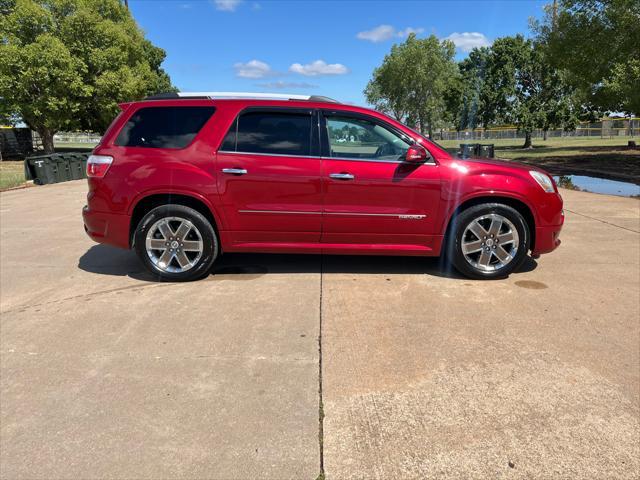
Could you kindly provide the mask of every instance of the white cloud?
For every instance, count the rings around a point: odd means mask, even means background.
[[[306,76],[338,75],[345,74],[349,72],[348,68],[344,65],[338,63],[334,64],[328,64],[322,60],[317,60],[313,62],[305,65],[296,62],[289,67],[289,72],[296,73]]]
[[[380,25],[370,30],[360,32],[355,36],[359,39],[374,42],[372,43],[377,43],[389,40],[393,38],[405,38],[411,33],[419,34],[423,32],[424,28],[418,28],[408,27],[403,30],[396,30],[392,25]]]
[[[367,31],[358,32],[357,37],[358,39],[370,41],[376,43],[388,40],[394,37],[395,33],[395,29],[390,25],[381,25]]]
[[[259,83],[255,85],[257,86],[269,89],[303,89],[316,88],[319,86],[304,82],[295,82],[275,81],[277,82]]]
[[[236,10],[236,9],[243,0],[212,0],[217,10],[224,11],[232,12]]]
[[[424,28],[416,28],[408,27],[403,30],[398,31],[396,34],[397,37],[403,38],[407,37],[412,33],[416,33],[414,34],[418,35],[424,32]]]
[[[464,52],[470,52],[473,48],[480,47],[486,47],[490,46],[492,42],[483,34],[478,32],[463,32],[461,33],[455,32],[444,39],[454,42],[455,46]]]
[[[271,68],[268,64],[255,59],[248,62],[244,63],[239,62],[234,64],[234,68],[236,72],[236,76],[243,78],[253,78],[251,79],[264,78],[262,77],[273,75],[274,73]]]

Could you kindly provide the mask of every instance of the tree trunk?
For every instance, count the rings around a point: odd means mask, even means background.
[[[53,136],[56,133],[48,129],[44,129],[40,130],[37,130],[42,140],[45,155],[46,154],[50,154],[54,153],[54,143]]]
[[[426,121],[428,125],[428,133],[429,139],[433,139],[433,127],[431,118],[429,115],[429,117]]]
[[[532,148],[531,132],[527,131],[526,133],[525,131],[525,142],[523,146],[523,148]]]
[[[543,141],[546,141],[547,140],[547,136],[548,130],[544,129],[546,130],[543,130]]]

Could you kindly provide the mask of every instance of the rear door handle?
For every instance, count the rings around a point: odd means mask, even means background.
[[[246,169],[238,168],[224,168],[223,167],[222,172],[226,174],[239,175],[243,175],[248,173]]]
[[[352,174],[348,173],[333,173],[328,176],[333,179],[344,180],[352,180],[356,177]]]

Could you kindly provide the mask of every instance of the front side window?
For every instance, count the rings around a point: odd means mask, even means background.
[[[232,125],[221,146],[221,150],[241,152],[298,156],[310,156],[311,150],[312,119],[311,114],[282,112],[248,112],[241,115]]]
[[[331,157],[335,157],[359,159],[390,160],[403,161],[411,143],[394,132],[381,125],[366,119],[336,116],[327,116],[326,121]]]
[[[187,147],[213,114],[216,108],[212,107],[184,106],[186,107],[153,107],[141,108],[132,115],[121,130],[115,142],[116,146],[180,149]]]

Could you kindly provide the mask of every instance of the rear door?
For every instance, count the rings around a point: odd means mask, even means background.
[[[372,116],[351,112],[326,110],[322,112],[320,126],[322,142],[324,203],[322,243],[342,244],[414,245],[418,250],[429,246],[437,214],[440,192],[440,178],[437,164],[432,160],[422,164],[404,162],[406,151],[413,141],[410,137],[394,127]]]
[[[235,244],[259,243],[316,243],[320,241],[321,221],[321,165],[316,118],[312,109],[278,107],[270,108],[259,107],[246,109],[239,114],[217,152],[218,184],[230,236]]]

